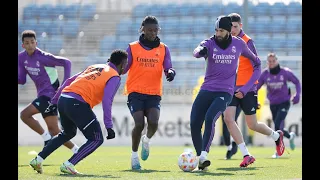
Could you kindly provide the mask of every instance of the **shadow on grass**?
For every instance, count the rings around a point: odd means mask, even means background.
[[[161,172],[170,172],[172,171],[162,170],[155,170],[147,169],[137,170],[133,170],[129,169],[131,170],[122,170],[122,172],[129,172],[142,173],[146,173]]]
[[[75,177],[79,178],[77,177],[84,178],[91,178],[89,179],[94,178],[121,178],[119,177],[118,177],[110,175],[99,175],[87,174],[79,175],[63,174],[59,174],[60,177]]]
[[[203,171],[193,171],[189,173],[194,174],[197,176],[228,176],[233,175],[235,174],[229,173],[219,173],[215,172]]]
[[[239,161],[244,160],[239,158],[234,158],[226,160],[225,158],[221,158],[217,160],[231,161]]]
[[[225,168],[217,168],[217,170],[230,171],[246,171],[257,170],[261,168],[265,168],[263,167],[250,167],[250,166],[246,168],[235,167]]]
[[[59,166],[62,164],[44,164],[41,166]],[[30,166],[28,163],[27,165],[25,164],[21,165],[18,165],[18,167],[30,167]]]
[[[286,159],[290,159],[290,157],[283,157],[275,158],[269,157],[264,159],[273,159],[277,160]]]

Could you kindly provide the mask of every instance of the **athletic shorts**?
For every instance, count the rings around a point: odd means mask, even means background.
[[[256,110],[258,105],[257,94],[256,92],[250,91],[241,99],[238,98],[234,95],[230,104],[228,105],[231,106],[236,106],[240,105],[240,106],[243,111],[245,115],[251,115],[256,114]]]
[[[32,105],[34,105],[42,115],[43,118],[45,118],[49,116],[57,116],[58,114],[57,109],[56,109],[53,111],[48,112],[47,109],[47,108],[50,104],[51,98],[50,98],[46,96],[39,96],[39,97],[35,99],[32,103]]]
[[[150,95],[133,92],[129,94],[128,97],[127,105],[129,109],[131,114],[132,114],[138,111],[143,111],[147,109],[154,108],[156,108],[160,110],[160,106],[161,96],[155,95]]]

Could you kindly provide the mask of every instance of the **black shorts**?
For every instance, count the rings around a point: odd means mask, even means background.
[[[45,118],[49,116],[56,116],[58,115],[57,110],[57,109],[53,111],[47,112],[46,110],[47,108],[50,104],[51,98],[50,98],[46,96],[39,96],[39,97],[35,99],[32,103],[32,105],[34,105],[39,111],[42,115],[43,118]]]
[[[161,96],[155,95],[150,95],[133,92],[129,94],[128,97],[127,105],[131,113],[132,114],[138,111],[143,111],[147,109],[154,108],[156,108],[160,110],[160,106]]]
[[[228,105],[231,106],[236,106],[240,105],[240,106],[243,111],[245,115],[251,115],[256,114],[256,110],[258,105],[257,94],[256,92],[250,91],[241,99],[238,98],[234,95],[230,104]]]

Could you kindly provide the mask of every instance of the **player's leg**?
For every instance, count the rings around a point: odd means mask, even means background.
[[[72,106],[73,104],[74,103],[70,104],[70,99],[62,97],[61,97],[58,103],[59,103],[59,111],[61,120],[61,124],[64,130],[58,134],[58,136],[53,137],[38,155],[37,157],[30,162],[30,164],[38,173],[42,173],[42,161],[45,159],[53,152],[64,143],[68,141],[73,138],[76,134],[77,130],[77,128],[73,121],[71,120],[67,114],[70,109],[67,109],[67,106]]]
[[[133,92],[129,94],[128,98],[127,105],[134,120],[134,126],[132,132],[132,147],[131,164],[131,168],[134,170],[140,170],[141,168],[138,153],[138,149],[141,138],[141,134],[144,128],[145,123],[144,118],[144,102],[143,95],[138,93]]]
[[[295,148],[294,140],[295,136],[295,134],[294,132],[290,132],[284,128],[285,123],[285,119],[287,115],[290,108],[290,101],[287,101],[278,105],[277,106],[277,110],[275,113],[274,123],[275,125],[275,130],[282,130],[284,134],[284,136],[290,140],[290,146],[291,150],[294,150]]]
[[[226,109],[224,113],[225,119],[224,119],[231,135],[234,140],[238,146],[244,158],[240,165],[240,167],[246,167],[251,164],[255,161],[255,159],[249,152],[245,144],[242,133],[235,120],[237,107],[240,105],[240,99],[234,96],[233,96],[232,100],[228,107]]]
[[[48,112],[46,111],[42,112],[42,116],[44,119],[47,125],[49,131],[52,136],[54,136],[60,133],[61,131],[58,125],[59,120],[57,114],[58,116],[57,110]],[[70,141],[67,141],[67,142],[63,144],[72,151],[74,153],[76,153],[77,152],[79,147],[75,144]],[[50,106],[49,105],[48,100],[47,102],[47,106],[46,107]],[[42,103],[45,104],[45,103],[46,102]]]
[[[277,147],[276,149],[279,156],[280,156],[284,153],[285,147],[283,141],[283,132],[280,130],[275,131],[273,130],[264,123],[262,122],[258,122],[257,119],[256,114],[256,110],[258,103],[257,98],[257,94],[254,92],[248,92],[243,98],[240,103],[243,111],[245,115],[246,122],[249,128],[252,130],[271,137],[275,142]]]
[[[226,124],[224,120],[224,116],[222,112],[221,117],[223,125],[223,130],[222,128],[223,133],[223,137],[225,146],[227,146],[227,151],[225,159],[230,159],[232,155],[231,151],[232,147],[230,139],[231,139],[230,136],[230,134]]]
[[[233,155],[236,154],[236,153],[238,149],[238,147],[234,140],[233,139],[231,135],[231,141],[230,139],[232,147],[232,151]],[[235,121],[237,124],[237,121],[242,110],[240,105],[238,105],[236,109]]]
[[[225,143],[226,147],[227,145],[227,151],[225,160],[226,159],[231,159],[232,156],[237,153],[238,147],[236,143],[233,139],[229,132],[229,131],[224,119],[224,113],[222,113],[222,117],[223,129],[223,136]],[[236,109],[235,121],[237,122],[237,120],[241,112],[241,107],[238,105]]]
[[[207,154],[209,153],[211,144],[214,137],[215,131],[215,125],[216,121],[225,110],[228,105],[230,102],[232,97],[230,94],[222,92],[210,92],[212,93],[213,101],[210,102],[212,102],[207,110],[205,117],[205,128],[203,136],[203,141],[201,154],[199,160],[200,164],[202,163],[204,168],[210,165],[210,161],[208,160],[207,159]]]
[[[41,135],[45,143],[46,144],[51,138],[51,136],[49,132],[43,128],[37,120],[33,118],[33,115],[40,113],[41,111],[40,107],[42,107],[41,101],[42,97],[46,97],[44,96],[40,96],[31,103],[27,105],[27,107],[22,110],[20,114],[20,117],[22,121],[34,131],[40,135]]]
[[[203,137],[202,136],[201,130],[203,123],[205,119],[205,115],[207,111],[207,110],[211,104],[213,98],[209,95],[211,95],[209,91],[201,90],[200,90],[193,103],[191,111],[190,119],[190,123],[191,133],[193,144],[197,154],[197,156],[200,156],[201,154]]]
[[[147,121],[148,125],[147,126],[147,130],[146,135],[143,135],[141,139],[141,147],[142,145],[141,154],[141,159],[143,160],[147,160],[148,157],[150,152],[149,149],[149,142],[153,135],[154,135],[158,128],[158,123],[160,115],[160,105],[161,97],[156,95],[147,95],[147,100],[146,98],[144,106],[145,105],[144,109],[146,109],[145,112],[146,118],[147,116]]]
[[[68,106],[68,115],[80,130],[83,134],[87,140],[84,144],[80,146],[78,152],[74,154],[70,159],[62,164],[60,168],[61,172],[72,174],[79,174],[79,172],[75,170],[74,166],[96,150],[104,141],[104,139],[100,125],[96,117],[89,104],[79,101],[75,99],[71,99],[72,104]]]
[[[275,120],[278,110],[279,105],[271,105],[270,103],[269,107],[272,115],[272,119],[275,126]],[[272,156],[272,158],[279,158],[280,157],[277,153],[277,152],[276,150]]]

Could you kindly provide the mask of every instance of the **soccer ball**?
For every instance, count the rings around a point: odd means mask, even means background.
[[[195,155],[191,152],[184,152],[179,156],[178,161],[178,165],[181,170],[185,172],[190,172],[194,170],[197,166],[198,164],[198,160],[196,156],[197,155]]]

